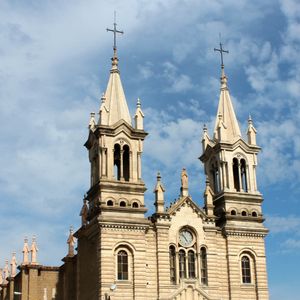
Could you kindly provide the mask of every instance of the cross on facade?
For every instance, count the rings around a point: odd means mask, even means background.
[[[114,50],[114,54],[116,54],[116,50],[117,48],[116,43],[116,39],[117,33],[124,34],[124,32],[119,30],[117,30],[116,17],[116,11],[114,14],[114,28],[112,29],[107,28],[107,31],[113,32],[114,36],[114,44],[113,48]]]
[[[223,59],[223,53],[229,53],[229,51],[223,49],[222,44],[220,41],[220,49],[214,48],[214,51],[216,51],[220,52],[221,58],[221,66],[223,67],[224,66]]]

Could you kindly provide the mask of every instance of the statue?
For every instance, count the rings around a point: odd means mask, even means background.
[[[188,196],[188,176],[185,168],[183,168],[181,174],[181,196],[184,197]]]
[[[80,212],[81,219],[82,223],[82,226],[86,226],[87,225],[88,209],[87,200],[85,199],[84,198],[83,203],[84,203]]]
[[[22,263],[23,265],[27,265],[29,262],[29,252],[28,241],[27,237],[25,237],[24,242],[23,251],[22,249],[23,255],[23,261]]]
[[[67,242],[68,246],[68,252],[67,256],[69,257],[73,257],[74,255],[74,248],[76,240],[76,239],[73,234],[73,229],[71,225],[70,232]]]

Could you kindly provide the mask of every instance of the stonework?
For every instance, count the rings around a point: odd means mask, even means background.
[[[61,267],[47,267],[39,264],[37,258],[37,246],[34,238],[31,248],[25,238],[22,262],[19,267],[19,273],[15,274],[15,257],[12,262],[13,271],[10,276],[7,269],[1,284],[1,299],[42,300],[98,300],[102,299],[129,300],[135,299],[186,300],[216,300],[269,299],[268,294],[265,247],[264,239],[268,232],[263,223],[264,219],[261,206],[263,199],[258,189],[256,179],[257,157],[260,149],[256,144],[256,131],[250,116],[248,121],[247,142],[243,139],[230,97],[223,65],[222,66],[220,98],[213,135],[211,139],[205,126],[203,132],[201,161],[204,165],[206,180],[203,209],[189,195],[187,170],[182,169],[180,196],[168,209],[165,205],[164,186],[159,172],[154,190],[155,212],[149,217],[145,216],[147,209],[144,202],[145,185],[142,179],[142,164],[143,142],[147,135],[144,129],[144,116],[139,98],[132,126],[120,75],[115,48],[107,89],[101,100],[98,120],[91,114],[88,139],[85,144],[91,168],[90,177],[90,187],[86,194],[80,214],[82,226],[74,233],[71,228],[68,240],[68,250]],[[74,246],[77,239],[77,254]]]

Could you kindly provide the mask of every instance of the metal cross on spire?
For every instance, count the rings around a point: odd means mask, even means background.
[[[216,51],[220,52],[221,60],[221,66],[223,69],[224,65],[223,58],[223,53],[229,53],[229,52],[228,50],[224,50],[223,47],[222,43],[221,42],[221,36],[220,38],[220,49],[214,48],[214,51]]]
[[[119,30],[117,30],[116,17],[116,12],[114,12],[114,28],[112,29],[107,28],[107,31],[113,32],[114,36],[114,44],[113,48],[114,52],[114,56],[116,56],[117,45],[116,44],[116,39],[117,33],[124,34],[124,32]]]

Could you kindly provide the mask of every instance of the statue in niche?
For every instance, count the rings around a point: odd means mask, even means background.
[[[83,201],[83,205],[81,210],[80,213],[82,224],[82,226],[86,226],[87,224],[88,210],[87,199],[84,199]]]

